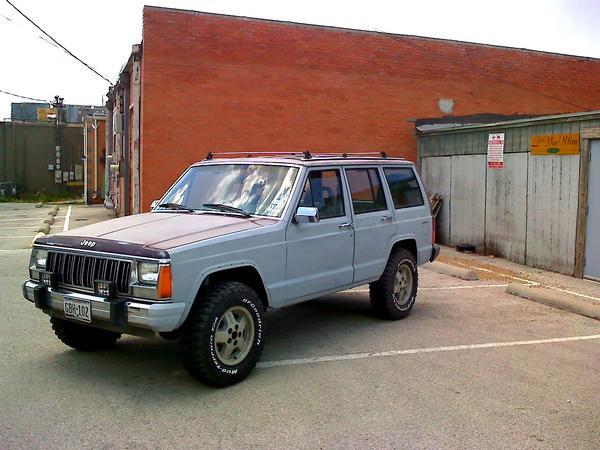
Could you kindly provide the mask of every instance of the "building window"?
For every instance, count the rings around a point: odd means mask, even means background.
[[[378,170],[374,168],[368,169],[347,169],[346,173],[348,180],[351,193],[353,208],[356,214],[367,213],[377,211],[386,210],[387,206],[379,175]]]
[[[338,170],[316,170],[310,172],[303,191],[299,206],[306,207],[316,207],[319,211],[320,220],[345,216],[345,212],[342,187],[340,173]]]
[[[389,185],[395,208],[398,209],[417,206],[422,206],[424,203],[420,188],[414,172],[411,168],[384,168],[384,172]]]

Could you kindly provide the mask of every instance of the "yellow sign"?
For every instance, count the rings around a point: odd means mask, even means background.
[[[531,137],[531,155],[575,155],[580,153],[580,136],[577,132],[572,134],[535,135]]]
[[[37,108],[37,117],[38,121],[53,121],[56,119],[56,115],[57,111],[55,108]]]

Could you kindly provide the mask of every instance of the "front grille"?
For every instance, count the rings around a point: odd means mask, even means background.
[[[99,257],[67,253],[49,252],[48,254],[46,267],[48,271],[55,273],[56,278],[58,285],[66,285],[84,288],[94,290],[94,280],[110,281],[115,283],[117,288],[117,293],[127,294],[129,290],[131,267],[130,261],[117,260]]]

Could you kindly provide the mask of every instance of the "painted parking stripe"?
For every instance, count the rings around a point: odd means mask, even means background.
[[[0,239],[21,239],[26,238],[31,239],[32,236],[30,235],[22,235],[20,236],[9,236],[11,237],[5,236],[0,236]]]
[[[42,220],[48,217],[46,214],[45,216],[35,217],[20,218],[6,219],[0,219],[0,222],[5,222],[26,221],[35,221]],[[55,219],[60,219],[65,218],[65,216],[55,216]]]
[[[70,206],[68,206],[67,212],[65,217],[64,219],[63,232],[67,231],[69,230],[71,213],[72,207]]]
[[[507,347],[535,345],[581,341],[596,340],[600,339],[600,335],[586,335],[569,337],[519,341],[473,344],[439,347],[419,348],[378,352],[357,353],[305,358],[290,359],[259,362],[256,367],[263,368],[311,364],[340,361],[354,360],[370,358],[398,356],[431,353],[447,352]]]
[[[463,289],[486,288],[506,288],[509,284],[491,284],[489,285],[474,285],[458,286],[436,287],[419,287],[418,289],[419,291],[424,290],[452,290]],[[345,293],[367,293],[370,291],[367,289],[351,289],[353,290],[342,291]]]

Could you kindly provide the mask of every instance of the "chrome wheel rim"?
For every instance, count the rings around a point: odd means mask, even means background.
[[[230,308],[219,318],[216,329],[214,339],[214,349],[219,360],[224,364],[229,366],[238,364],[244,360],[252,348],[255,332],[253,319],[249,311],[240,306],[235,306]]]
[[[400,306],[406,305],[410,299],[412,294],[413,276],[412,272],[407,264],[402,264],[398,269],[394,279],[394,287],[393,291],[394,301]]]

